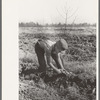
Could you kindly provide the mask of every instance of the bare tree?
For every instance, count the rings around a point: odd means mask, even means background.
[[[64,23],[65,27],[64,29],[64,33],[66,33],[67,29],[68,20],[72,17],[74,16],[78,9],[78,7],[71,15],[70,12],[71,8],[69,7],[67,7],[67,2],[65,6],[64,5],[64,10],[63,11],[64,15],[60,13],[58,9],[57,10],[57,11],[62,18],[64,19]],[[72,23],[73,25],[77,17],[75,15],[74,21],[73,19]]]

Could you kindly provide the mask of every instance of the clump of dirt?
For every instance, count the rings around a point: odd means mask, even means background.
[[[48,86],[43,82],[39,82],[37,83],[32,80],[31,81],[27,80],[23,80],[25,81],[20,81],[19,86],[19,100],[61,100],[59,96],[58,94],[57,96],[57,91],[53,89],[53,88]]]

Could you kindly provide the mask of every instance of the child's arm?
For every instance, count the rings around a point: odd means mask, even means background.
[[[53,65],[51,61],[51,57],[50,53],[46,53],[46,61],[49,66],[53,68],[56,72],[60,74],[61,72],[61,70],[57,68]]]
[[[64,70],[63,58],[62,60],[61,53],[60,54],[59,52],[57,57],[59,58],[57,58],[60,66],[62,70],[63,68]]]

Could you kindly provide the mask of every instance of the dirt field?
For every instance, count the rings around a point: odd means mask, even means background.
[[[96,100],[96,32],[95,28],[76,28],[70,29],[64,32],[63,30],[59,29],[41,28],[41,29],[30,27],[20,27],[19,30],[19,100]],[[47,37],[51,39],[49,40],[55,41],[53,40],[57,41],[59,38],[63,38],[68,42],[68,46],[69,48],[67,52],[66,50],[66,54],[64,57],[64,66],[67,71],[72,72],[76,75],[75,76],[71,75],[70,76],[58,75],[53,71],[47,70],[48,75],[42,78],[40,78],[40,73],[37,72],[38,66],[39,66],[36,55],[34,50],[34,46],[39,37],[40,38]]]

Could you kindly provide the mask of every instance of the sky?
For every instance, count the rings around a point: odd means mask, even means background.
[[[41,24],[50,23],[56,23],[61,22],[61,23],[65,22],[66,14],[67,12],[67,23],[85,23],[83,22],[92,23],[96,23],[98,14],[98,0],[19,0],[18,8],[19,18],[19,22],[31,22],[29,21],[38,22]]]

